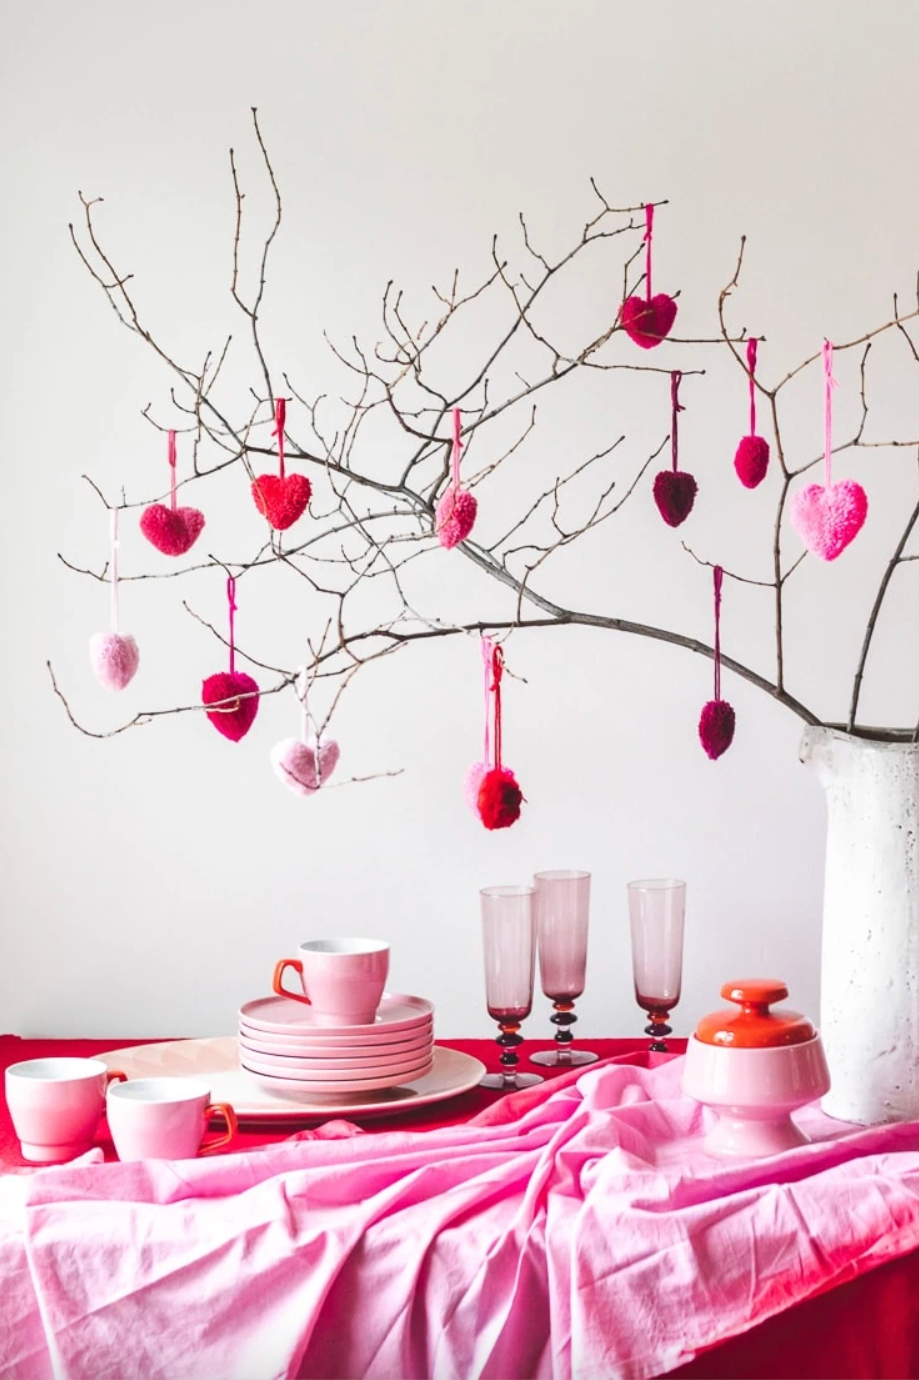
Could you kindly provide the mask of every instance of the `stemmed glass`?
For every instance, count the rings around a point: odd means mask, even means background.
[[[686,883],[675,879],[650,879],[630,882],[628,888],[634,982],[637,1004],[648,1013],[649,1023],[644,1032],[652,1038],[648,1049],[652,1052],[669,1052],[664,1038],[673,1032],[668,1022],[671,1012],[680,1000],[681,986]]]
[[[536,946],[534,898],[536,888],[524,886],[499,886],[482,889],[481,900],[487,1007],[489,1014],[499,1025],[498,1043],[501,1048],[502,1073],[484,1075],[480,1086],[508,1091],[530,1087],[544,1080],[540,1075],[519,1071],[517,1049],[524,1041],[519,1032],[521,1022],[531,1013],[533,992]]]
[[[550,1067],[587,1065],[600,1057],[594,1052],[572,1048],[572,1026],[577,1019],[573,1011],[575,999],[584,993],[590,895],[590,873],[584,871],[558,870],[535,874],[538,947],[542,992],[554,1003],[554,1013],[550,1019],[556,1027],[555,1049],[532,1054],[531,1062]]]

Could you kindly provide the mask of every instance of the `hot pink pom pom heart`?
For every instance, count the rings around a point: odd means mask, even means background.
[[[679,526],[691,512],[697,492],[697,484],[693,476],[686,472],[670,470],[658,473],[654,480],[653,495],[659,511],[665,522],[673,528]]]
[[[435,526],[441,545],[450,550],[465,539],[472,530],[477,515],[477,499],[465,489],[451,487],[442,496],[437,505]]]
[[[258,511],[267,518],[271,527],[277,530],[285,530],[294,524],[307,508],[312,493],[310,480],[302,474],[291,473],[283,477],[269,474],[260,475],[252,482],[252,494]]]
[[[324,740],[316,751],[315,745],[297,739],[289,738],[277,743],[271,752],[270,757],[276,775],[292,792],[305,796],[313,794],[329,779],[339,761],[340,751],[338,743],[332,739]]]
[[[734,468],[742,484],[749,489],[757,487],[766,475],[770,453],[768,442],[764,438],[754,435],[747,435],[742,438],[735,453]]]
[[[806,547],[814,554],[827,561],[835,560],[857,535],[864,523],[868,507],[867,497],[862,487],[853,480],[843,480],[832,484],[829,489],[817,484],[807,486],[793,497],[791,507],[791,521]]]
[[[716,760],[730,747],[735,732],[735,711],[728,702],[721,700],[712,700],[705,704],[701,714],[698,729],[700,741],[709,759]]]
[[[169,556],[182,556],[193,546],[205,524],[203,512],[191,507],[179,507],[174,510],[162,504],[154,504],[145,509],[140,519],[140,529],[148,541],[160,552]]]
[[[220,701],[229,701],[218,709],[207,712],[207,718],[222,735],[235,742],[241,740],[250,729],[255,719],[259,707],[258,686],[252,676],[239,672],[221,672],[210,676],[204,680],[202,687],[202,700],[204,704],[214,704]],[[249,698],[233,698],[244,695]]]
[[[97,633],[90,639],[90,659],[95,674],[100,684],[107,690],[119,691],[125,688],[135,675],[139,664],[139,650],[133,636],[113,633]]]
[[[672,328],[677,312],[677,303],[665,294],[657,294],[649,300],[636,296],[628,297],[622,305],[621,318],[624,329],[632,341],[643,348],[648,349],[658,346]]]

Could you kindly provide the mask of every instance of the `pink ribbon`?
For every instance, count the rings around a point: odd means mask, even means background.
[[[463,446],[461,439],[461,413],[459,408],[453,408],[453,437],[452,460],[452,482],[454,490],[458,489],[460,485],[460,456]]]
[[[169,429],[167,447],[168,462],[170,466],[170,496],[171,508],[174,512],[177,506],[176,489],[176,466],[177,462],[176,443],[176,431]]]
[[[489,718],[490,714],[493,647],[493,643],[490,637],[484,636],[481,640],[481,653],[483,662],[484,682],[484,728],[483,761],[486,770],[491,767],[490,754],[491,750]]]
[[[757,342],[756,338],[751,338],[747,347],[746,356],[749,374],[750,414],[750,435],[754,436],[756,432],[756,416],[754,375],[757,361]]]
[[[714,699],[719,702],[721,698],[721,650],[720,627],[722,589],[723,577],[723,568],[715,565],[713,573],[714,595],[715,631],[714,644]]]
[[[285,436],[286,414],[286,399],[278,398],[275,403],[275,426],[272,433],[278,440],[279,476],[282,480],[285,476]]]
[[[833,345],[826,339],[821,349],[824,369],[824,480],[825,489],[829,490],[832,486],[831,468],[832,452],[832,389],[839,386],[832,373],[833,353]]]
[[[672,371],[671,376],[671,402],[672,410],[671,433],[672,468],[674,472],[678,470],[678,412],[685,410],[678,400],[678,394],[682,376],[682,371]]]
[[[111,632],[117,635],[118,629],[118,580],[119,576],[118,565],[118,553],[120,544],[118,533],[118,511],[117,507],[111,507],[110,514],[111,552],[110,567],[111,572],[110,585],[110,610]]]
[[[300,669],[297,685],[297,693],[301,709],[301,741],[306,744],[309,738],[308,691],[308,668],[304,664]],[[318,766],[318,752],[317,754],[317,768]]]
[[[652,244],[654,209],[653,204],[645,204],[645,212],[646,228],[644,238],[646,245],[646,300],[650,302],[652,295]]]
[[[229,629],[229,671],[231,675],[235,673],[235,614],[237,610],[235,595],[236,580],[232,576],[227,579],[226,587],[228,603]]]

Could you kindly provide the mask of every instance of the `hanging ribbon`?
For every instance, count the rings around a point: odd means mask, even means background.
[[[494,645],[492,639],[484,635],[481,640],[481,651],[483,663],[484,715],[484,730],[482,762],[486,771],[491,767],[490,753],[491,749],[490,736],[490,698],[492,675],[492,666]]]
[[[272,433],[277,439],[278,445],[279,475],[281,479],[285,479],[285,436],[286,414],[286,399],[278,398],[275,403],[275,426]]]
[[[678,471],[678,413],[686,409],[678,401],[679,388],[682,378],[682,371],[672,371],[671,376],[671,405],[672,409],[671,430],[671,441],[672,467],[673,471]]]
[[[646,228],[644,238],[646,245],[646,268],[645,272],[646,282],[646,301],[650,302],[652,297],[652,245],[654,210],[653,204],[645,204],[645,212]]]
[[[118,555],[120,544],[118,530],[118,511],[117,507],[111,507],[110,514],[111,554],[110,559],[110,631],[114,634],[118,633],[119,612],[118,605],[118,581],[119,577],[118,560]]]
[[[750,436],[754,436],[756,432],[756,421],[755,386],[754,377],[757,359],[757,342],[756,338],[751,338],[747,347],[746,356],[749,374],[750,414]]]
[[[235,597],[236,580],[232,576],[228,578],[226,587],[228,604],[229,634],[229,671],[231,675],[235,673],[235,615],[237,608]]]
[[[176,480],[177,453],[176,446],[176,430],[168,430],[167,453],[170,470],[170,506],[174,513],[177,507]]]
[[[494,733],[494,754],[493,767],[500,772],[502,764],[502,725],[501,684],[504,660],[502,648],[498,645],[493,648],[491,664],[491,687],[493,699]]]
[[[463,446],[461,438],[461,413],[459,408],[453,408],[453,415],[452,476],[452,486],[454,490],[458,490],[460,486],[460,457]]]
[[[305,664],[300,669],[298,676],[297,693],[301,708],[301,730],[300,734],[301,740],[304,744],[308,742],[309,736],[308,691],[308,670]]]
[[[824,370],[825,413],[824,418],[825,427],[824,446],[824,485],[827,491],[832,488],[831,466],[832,460],[832,390],[839,385],[832,374],[833,352],[833,345],[825,339],[822,349],[822,355]]]
[[[723,574],[723,568],[715,565],[713,574],[714,594],[714,620],[715,624],[714,647],[714,697],[716,701],[721,701],[721,650],[720,627]]]

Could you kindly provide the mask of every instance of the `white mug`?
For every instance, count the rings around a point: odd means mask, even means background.
[[[35,1163],[47,1164],[64,1162],[86,1152],[91,1146],[105,1105],[106,1087],[113,1080],[125,1080],[126,1074],[110,1071],[101,1060],[74,1057],[56,1057],[19,1062],[6,1069],[5,1085],[6,1099],[15,1131],[20,1140],[23,1158]]]
[[[389,968],[389,945],[381,940],[362,938],[309,940],[299,945],[297,959],[280,959],[276,965],[273,980],[273,992],[311,1006],[315,1024],[322,1026],[373,1024],[383,992]],[[284,972],[290,966],[300,975],[302,994],[289,991],[281,985]]]
[[[210,1153],[231,1143],[237,1132],[237,1121],[231,1105],[223,1103],[211,1104],[209,1087],[200,1080],[191,1078],[150,1078],[134,1080],[111,1086],[107,1100],[107,1114],[110,1133],[120,1161],[133,1161],[147,1159],[184,1159]],[[219,1112],[225,1118],[227,1131],[214,1140],[201,1144],[209,1117]]]

